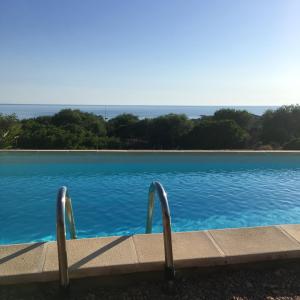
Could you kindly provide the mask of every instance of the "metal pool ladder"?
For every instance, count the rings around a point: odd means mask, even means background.
[[[146,226],[146,234],[152,233],[152,224],[154,204],[154,200],[155,192],[157,193],[159,198],[162,212],[163,226],[164,249],[165,255],[165,276],[168,281],[174,280],[175,276],[175,272],[173,256],[172,239],[171,223],[171,219],[169,207],[168,203],[167,194],[164,189],[162,185],[158,182],[153,182],[150,186],[149,190],[148,203],[147,221]]]
[[[76,239],[76,232],[73,212],[71,200],[67,188],[63,186],[59,189],[57,197],[56,218],[57,247],[58,251],[59,271],[60,285],[64,288],[70,287],[69,286],[68,262],[66,244],[66,228],[65,215],[67,215],[68,225],[71,239]],[[146,229],[146,233],[148,234],[152,233],[152,224],[154,204],[155,192],[158,194],[161,206],[163,223],[164,253],[165,251],[165,278],[171,283],[175,277],[175,270],[174,265],[172,243],[171,220],[168,202],[167,195],[162,185],[158,182],[154,182],[150,185],[148,199],[148,207]]]
[[[66,289],[69,285],[68,262],[66,244],[66,230],[65,213],[67,216],[68,222],[68,226],[70,233],[71,239],[76,239],[76,231],[71,200],[69,196],[67,188],[64,186],[59,189],[57,197],[56,216],[56,227],[57,243],[58,255],[59,269],[60,285]]]

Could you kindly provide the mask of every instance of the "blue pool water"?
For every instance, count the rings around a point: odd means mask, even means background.
[[[148,187],[152,180],[158,180],[162,182],[168,194],[172,216],[173,231],[186,231],[203,229],[265,225],[300,222],[300,154],[271,154],[263,153],[249,154],[227,153],[221,154],[203,153],[199,154],[119,153],[46,153],[39,152],[19,153],[0,152],[0,244],[51,240],[55,239],[55,205],[57,189],[64,184],[69,188],[72,199],[76,223],[79,237],[86,237],[140,233],[144,233],[147,204]],[[161,231],[161,216],[157,201],[154,219],[154,231]]]

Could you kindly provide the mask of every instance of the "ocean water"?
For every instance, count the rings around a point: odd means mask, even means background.
[[[256,115],[261,115],[268,109],[276,109],[276,106],[164,106],[142,105],[22,105],[0,104],[0,113],[5,114],[11,114],[15,113],[20,119],[29,118],[48,115],[52,115],[65,108],[79,109],[85,112],[91,112],[104,117],[111,118],[123,113],[131,113],[143,118],[151,118],[170,113],[185,114],[190,118],[198,118],[204,115],[212,115],[217,110],[223,108],[227,108],[244,109]]]
[[[30,152],[20,153],[0,152],[0,244],[55,240],[55,212],[57,190],[64,184],[68,187],[72,199],[76,224],[79,238],[141,233],[145,231],[148,189],[151,182],[158,179],[167,190],[172,218],[172,227],[174,231],[186,231],[219,228],[254,226],[300,222],[300,154],[258,153],[251,154],[240,153],[106,153]],[[154,232],[161,232],[161,213],[158,200],[155,205],[154,218]]]

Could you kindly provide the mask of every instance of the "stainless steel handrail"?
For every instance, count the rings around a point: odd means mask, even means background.
[[[57,243],[58,255],[59,267],[60,285],[66,289],[69,285],[68,262],[66,244],[66,233],[65,214],[67,215],[68,225],[71,239],[76,239],[76,231],[71,200],[69,196],[67,188],[64,186],[59,189],[57,197],[56,218],[56,227]]]
[[[149,190],[148,205],[147,219],[146,228],[146,234],[152,233],[152,224],[154,204],[154,200],[155,192],[158,194],[161,206],[163,222],[163,236],[164,240],[165,262],[165,273],[166,279],[170,281],[174,280],[175,276],[175,272],[173,256],[172,242],[171,219],[169,207],[168,203],[167,194],[164,189],[162,185],[158,182],[153,182],[150,186]]]

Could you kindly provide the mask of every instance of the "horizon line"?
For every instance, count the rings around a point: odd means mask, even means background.
[[[172,107],[176,106],[181,107],[276,107],[288,105],[299,105],[298,103],[296,104],[284,104],[278,105],[280,104],[273,105],[269,104],[261,105],[255,105],[251,104],[247,105],[247,104],[236,105],[232,104],[216,105],[206,105],[208,104],[202,105],[197,105],[171,104],[56,104],[50,103],[52,104],[44,103],[46,104],[22,103],[0,103],[0,105],[10,105],[15,106],[19,105],[38,106],[105,106],[156,106],[168,106]]]

